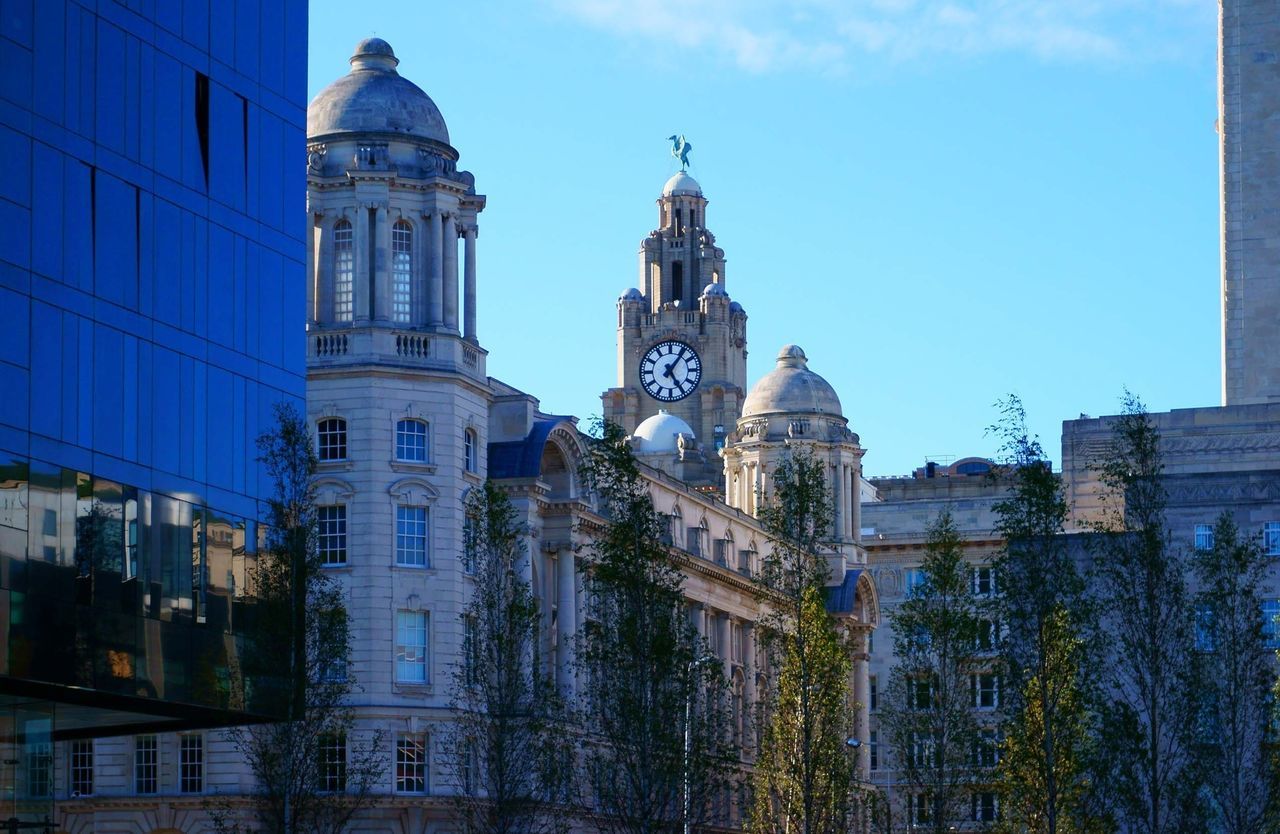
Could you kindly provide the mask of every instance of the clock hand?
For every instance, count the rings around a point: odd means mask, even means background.
[[[666,367],[663,373],[663,376],[674,380],[673,371],[675,365],[677,360],[673,359]]]

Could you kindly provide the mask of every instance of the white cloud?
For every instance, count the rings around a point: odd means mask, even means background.
[[[844,70],[851,63],[871,57],[896,61],[917,60],[933,56],[972,56],[997,53],[1024,53],[1048,61],[1095,61],[1159,60],[1203,50],[1213,37],[1216,6],[1203,0],[859,0],[547,0],[563,13],[594,28],[660,48],[703,51],[754,73],[790,69]]]

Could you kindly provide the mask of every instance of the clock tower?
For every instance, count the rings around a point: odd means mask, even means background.
[[[726,293],[724,251],[716,246],[714,235],[705,227],[707,200],[695,180],[682,170],[667,181],[658,200],[659,226],[642,242],[639,253],[640,287],[627,290],[617,302],[617,385],[602,394],[604,417],[633,435],[641,423],[663,411],[682,419],[696,437],[682,439],[671,455],[686,457],[677,471],[693,484],[719,488],[724,477],[718,451],[741,413],[746,381],[746,312]],[[672,472],[663,461],[651,462]]]

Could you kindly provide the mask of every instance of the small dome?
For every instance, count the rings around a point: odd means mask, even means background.
[[[775,369],[760,379],[751,390],[743,403],[742,418],[771,414],[825,414],[843,417],[840,401],[833,388],[824,378],[807,368],[807,358],[803,350],[795,345],[786,345],[779,352]]]
[[[737,313],[743,313],[746,311],[743,307],[739,302],[735,301],[731,301],[729,307],[730,312]]]
[[[307,108],[307,137],[315,138],[332,134],[355,133],[397,134],[449,143],[447,127],[439,109],[426,93],[410,81],[400,76],[396,69],[399,62],[389,44],[380,38],[369,38],[359,42],[350,61],[351,71],[322,90]]]
[[[639,289],[633,287],[626,290],[619,298],[620,301],[643,301],[643,295]]]
[[[720,297],[727,298],[728,295],[722,284],[717,281],[713,281],[704,288],[701,294],[702,297]]]
[[[664,186],[662,193],[663,197],[674,196],[702,196],[702,191],[697,181],[686,173],[681,171],[671,177]]]
[[[682,434],[694,436],[693,430],[683,419],[660,408],[658,413],[641,422],[632,436],[637,441],[636,450],[640,453],[676,452],[677,448],[677,435]]]

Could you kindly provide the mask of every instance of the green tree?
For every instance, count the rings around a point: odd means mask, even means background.
[[[1080,667],[1083,660],[1083,643],[1066,609],[1058,605],[1043,620],[1039,642],[1044,655],[1023,686],[1020,713],[1007,725],[997,776],[1002,815],[996,830],[1004,834],[1100,834],[1111,829],[1104,821],[1084,813],[1091,785],[1085,776],[1092,753],[1089,708],[1080,686]]]
[[[1194,554],[1193,561],[1200,591],[1196,597],[1197,662],[1195,689],[1201,694],[1201,707],[1194,726],[1199,738],[1194,750],[1212,825],[1226,834],[1275,832],[1280,821],[1266,747],[1272,706],[1269,697],[1271,660],[1263,636],[1258,587],[1266,567],[1258,544],[1241,538],[1231,514],[1223,513],[1213,527],[1213,547]]]
[[[714,799],[723,795],[731,759],[721,663],[712,661],[691,623],[682,589],[683,577],[663,539],[667,520],[655,510],[644,478],[619,426],[604,423],[599,438],[590,444],[583,478],[596,495],[605,522],[584,554],[583,566],[587,605],[576,656],[580,669],[582,726],[586,733],[583,760],[596,812],[592,817],[599,830],[646,834],[709,822]]]
[[[528,558],[522,543],[523,529],[508,498],[488,481],[470,494],[466,507],[466,555],[474,573],[473,594],[463,614],[465,626],[464,659],[453,669],[451,706],[455,716],[443,735],[447,766],[456,787],[455,802],[464,834],[549,834],[567,829],[568,822],[563,806],[573,767],[573,753],[565,727],[564,705],[553,682],[535,664],[541,609],[523,570]]]
[[[754,772],[755,801],[750,822],[753,832],[799,832],[803,834],[827,834],[848,829],[853,811],[853,753],[846,743],[853,729],[848,683],[849,653],[823,603],[828,572],[824,543],[830,533],[833,517],[824,464],[804,448],[796,448],[776,465],[770,479],[771,493],[761,498],[759,520],[770,541],[770,551],[763,561],[759,585],[760,597],[774,612],[765,618],[766,649],[779,676],[772,682],[761,753]]]
[[[1097,608],[1103,615],[1094,619],[1098,647],[1105,647],[1100,684],[1113,727],[1130,729],[1106,733],[1104,754],[1118,765],[1113,783],[1120,815],[1130,830],[1147,834],[1204,830],[1197,816],[1202,805],[1196,797],[1190,731],[1196,721],[1195,688],[1191,676],[1193,625],[1185,579],[1189,567],[1184,554],[1173,544],[1166,519],[1167,493],[1164,484],[1159,432],[1140,400],[1126,391],[1123,413],[1115,419],[1111,447],[1096,466],[1105,489],[1103,496],[1105,512],[1092,541]]]
[[[350,625],[341,587],[320,568],[316,544],[316,513],[312,480],[316,461],[306,420],[290,404],[276,404],[276,427],[258,439],[259,458],[272,481],[267,542],[250,574],[253,598],[253,642],[245,648],[242,671],[249,683],[250,710],[284,717],[282,721],[230,730],[230,739],[253,774],[255,786],[246,815],[226,797],[213,802],[210,813],[220,831],[263,831],[278,834],[339,834],[355,813],[372,802],[372,790],[383,771],[380,754],[381,734],[372,731],[357,737],[354,712],[347,700],[355,685],[350,673]]]
[[[1062,532],[1068,514],[1059,477],[1053,472],[1038,440],[1028,432],[1022,401],[1012,395],[999,404],[1003,417],[993,428],[1003,439],[1002,451],[1011,483],[1006,497],[995,505],[996,530],[1005,543],[993,563],[1001,586],[993,607],[1002,626],[1001,665],[1004,678],[1005,739],[1032,739],[1036,742],[1008,748],[997,772],[997,792],[1006,798],[1002,813],[1005,827],[1049,834],[1094,830],[1095,824],[1088,807],[1090,719],[1079,646],[1079,619],[1085,613],[1084,584]]]
[[[880,716],[880,736],[888,740],[909,795],[923,796],[928,822],[916,826],[940,834],[951,830],[953,821],[965,818],[966,803],[976,780],[974,760],[983,741],[970,687],[976,674],[990,674],[991,660],[982,652],[995,649],[994,634],[985,629],[972,593],[969,566],[963,556],[961,539],[950,512],[944,510],[928,528],[922,567],[923,583],[891,614],[897,663],[892,670]]]

